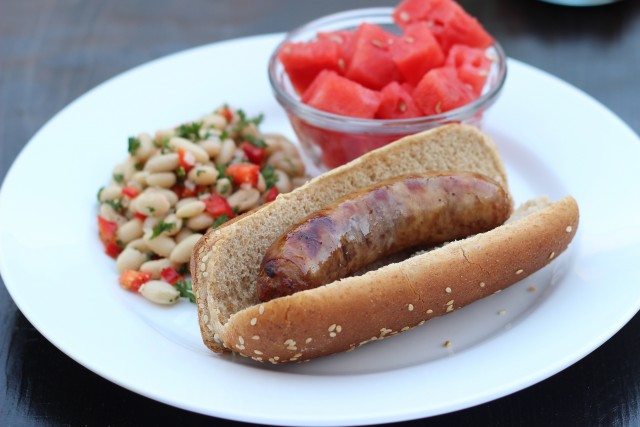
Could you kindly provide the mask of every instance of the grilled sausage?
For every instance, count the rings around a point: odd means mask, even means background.
[[[383,257],[411,248],[437,245],[449,241],[492,229],[504,222],[510,214],[510,202],[507,194],[500,185],[480,174],[446,172],[401,176],[358,191],[338,200],[289,228],[265,253],[257,280],[259,300],[264,301],[320,286],[350,275]]]

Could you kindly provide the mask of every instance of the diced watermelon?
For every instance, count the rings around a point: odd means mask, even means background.
[[[329,70],[324,70],[319,74],[311,85],[302,96],[302,102],[317,109],[340,115],[361,118],[374,118],[375,113],[378,109],[381,101],[381,94],[339,75],[335,71]]]
[[[445,54],[449,51],[450,47],[456,44],[465,44],[472,47],[487,48],[495,41],[476,19],[471,16],[457,3],[453,0],[404,0],[394,10],[393,17],[398,26],[405,28],[409,25],[416,22],[426,22],[429,26]]]
[[[458,75],[460,79],[471,86],[477,94],[481,93],[487,79],[491,67],[492,61],[488,58],[484,49],[474,48],[463,45],[454,45],[450,50],[446,60],[446,65],[457,69]]]
[[[315,41],[294,43],[290,42],[283,45],[278,54],[279,59],[283,65],[295,90],[300,94],[304,92],[319,73],[325,69],[338,71],[340,69],[339,64],[339,58],[340,51],[336,43],[328,40],[317,40]]]
[[[394,43],[398,37],[386,31],[377,25],[368,23],[363,23],[357,28],[353,44],[353,53],[347,67],[346,77],[371,89],[379,90],[391,81],[401,79],[400,73],[391,57],[389,50],[389,45]]]
[[[394,81],[390,83],[382,89],[381,93],[382,97],[380,106],[376,114],[376,118],[383,119],[404,119],[408,118],[419,117],[423,115],[419,108],[415,104],[411,95],[411,92],[406,90],[403,86]]]
[[[333,42],[338,46],[339,52],[339,72],[344,73],[353,53],[354,42],[355,38],[355,30],[336,30],[338,31],[324,32],[319,32],[316,37],[320,40],[329,40]]]
[[[440,66],[444,63],[445,57],[437,41],[428,26],[424,21],[407,26],[402,36],[397,39],[397,41],[390,46],[390,54],[397,67],[405,80],[414,85],[418,83],[427,71]]]
[[[413,93],[413,99],[416,104],[425,115],[439,114],[462,106],[474,100],[477,96],[471,88],[459,78],[456,69],[451,67],[441,67],[429,71],[418,84]]]

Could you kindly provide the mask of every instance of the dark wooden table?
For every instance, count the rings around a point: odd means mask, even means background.
[[[0,180],[4,177],[17,155],[34,133],[61,108],[92,87],[121,72],[155,58],[198,45],[243,36],[284,31],[324,14],[350,8],[379,5],[392,6],[394,1],[202,0],[117,1],[113,0],[5,0],[0,3]],[[530,0],[468,0],[460,2],[502,43],[508,55],[550,72],[587,92],[619,115],[636,133],[640,133],[640,0],[627,0],[598,8],[568,8]],[[4,286],[0,286],[0,425],[72,426],[167,425],[203,425],[240,424],[199,415],[158,403],[124,389],[92,373],[59,351],[38,333],[14,305]],[[636,316],[629,324],[596,351],[563,372],[515,394],[465,410],[424,420],[408,421],[402,425],[490,425],[503,426],[640,425],[640,316]]]

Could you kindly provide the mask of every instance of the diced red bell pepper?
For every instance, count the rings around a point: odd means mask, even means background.
[[[141,191],[137,186],[133,185],[130,185],[125,187],[121,190],[122,194],[132,199],[138,196],[141,192]]]
[[[118,227],[116,223],[109,221],[102,217],[103,216],[98,215],[98,226],[99,236],[105,248],[105,253],[114,258],[118,256],[122,249],[117,242],[116,232]]]
[[[144,222],[147,218],[148,217],[138,212],[135,212],[134,215],[135,218],[139,219],[139,220]]]
[[[274,201],[279,193],[278,189],[274,185],[265,195],[265,200],[266,202],[270,202]]]
[[[215,194],[211,194],[210,196],[202,200],[205,204],[205,211],[214,218],[216,218],[224,214],[230,219],[235,216],[233,210],[229,204],[226,199],[219,195]]]
[[[172,285],[181,280],[183,280],[183,276],[179,274],[177,270],[173,267],[168,267],[164,269],[163,269],[160,274],[161,276],[164,280]]]
[[[261,147],[256,146],[246,141],[241,144],[240,148],[243,150],[249,161],[255,164],[262,164],[265,158],[265,149]]]
[[[253,187],[257,186],[259,178],[260,169],[259,165],[255,164],[239,162],[240,163],[234,163],[227,167],[226,171],[226,175],[232,178],[235,185],[240,185],[244,183],[248,183]]]
[[[149,281],[152,277],[150,272],[144,272],[133,270],[124,270],[121,274],[119,278],[119,283],[123,288],[134,292],[138,292],[141,285]]]
[[[179,160],[179,165],[184,168],[185,172],[189,172],[196,162],[196,160],[192,153],[182,148],[178,148]]]
[[[232,122],[234,117],[233,113],[229,107],[224,107],[220,112],[221,115],[226,119],[227,123],[231,123]]]

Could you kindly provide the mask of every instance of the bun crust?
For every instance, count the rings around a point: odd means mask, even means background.
[[[421,173],[433,170],[452,170],[481,173],[497,181],[508,191],[506,174],[495,146],[490,139],[475,128],[463,125],[449,125],[402,139],[320,176],[290,193],[281,195],[272,203],[206,234],[194,248],[191,269],[203,341],[212,350],[218,352],[231,350],[260,361],[276,363],[300,361],[355,348],[369,341],[385,338],[458,308],[518,281],[545,265],[567,247],[577,228],[578,217],[577,204],[570,197],[554,204],[545,201],[528,207],[526,217],[493,230],[363,274],[261,304],[257,300],[256,279],[263,255],[272,242],[290,225],[342,196],[385,179],[408,173]]]

